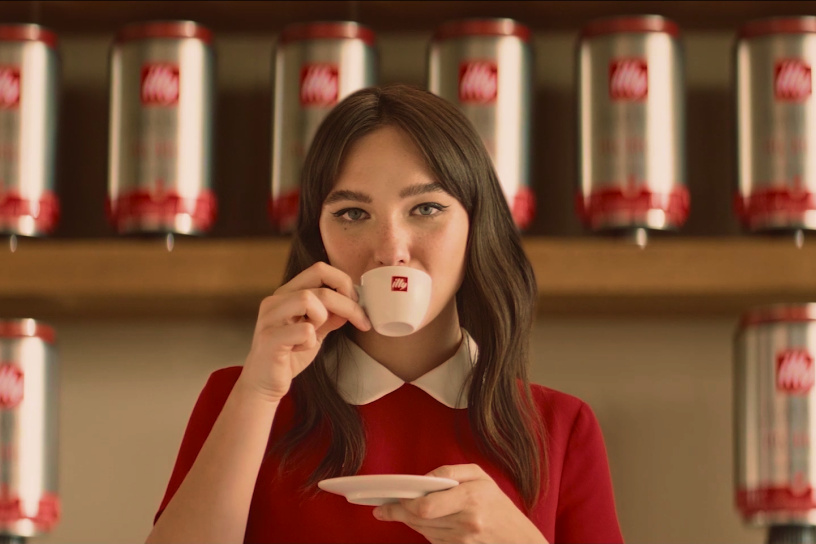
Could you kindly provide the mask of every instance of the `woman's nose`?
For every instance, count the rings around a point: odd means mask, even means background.
[[[410,232],[396,221],[391,220],[381,224],[375,240],[374,255],[375,260],[379,266],[390,266],[407,265],[410,260]]]

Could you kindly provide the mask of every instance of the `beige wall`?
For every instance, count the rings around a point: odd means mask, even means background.
[[[731,354],[730,338],[735,323],[731,319],[599,321],[558,319],[537,321],[532,340],[534,381],[580,397],[592,405],[601,424],[607,444],[621,525],[628,542],[703,543],[762,542],[763,532],[743,528],[732,505]],[[253,321],[76,323],[66,320],[54,323],[59,333],[62,372],[61,487],[65,518],[52,534],[35,542],[129,543],[142,541],[150,529],[152,517],[163,494],[190,411],[210,372],[219,367],[242,363],[250,345]]]

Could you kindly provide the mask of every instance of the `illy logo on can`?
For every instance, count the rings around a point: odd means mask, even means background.
[[[467,61],[461,63],[459,69],[459,99],[460,103],[471,103],[484,104],[496,102],[498,85],[497,70],[497,66],[495,62],[491,61]]]
[[[339,84],[338,69],[336,65],[326,64],[308,64],[301,67],[300,82],[300,105],[306,107],[321,107],[332,106],[337,102],[339,90]]]
[[[391,283],[391,291],[400,291],[407,292],[408,288],[408,277],[393,276]]]
[[[775,62],[774,73],[774,95],[777,100],[788,101],[802,101],[808,98],[812,92],[812,84],[811,67],[805,62],[799,59],[788,59]]]
[[[0,109],[15,109],[19,106],[20,88],[20,70],[16,67],[0,67]]]
[[[178,104],[179,94],[179,69],[177,65],[162,63],[149,63],[142,66],[141,73],[141,104],[147,106],[171,106]]]
[[[0,409],[12,409],[19,405],[22,400],[24,391],[23,374],[21,369],[15,365],[8,363],[0,364]]]
[[[617,59],[610,62],[609,71],[609,96],[611,100],[634,101],[644,100],[648,94],[648,68],[645,59]]]
[[[813,356],[804,349],[788,349],[777,354],[776,359],[776,382],[777,390],[791,394],[804,394],[810,391],[814,383],[816,376],[814,372],[814,361]]]

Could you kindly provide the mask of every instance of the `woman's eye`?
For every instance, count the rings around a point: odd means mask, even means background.
[[[443,211],[448,206],[443,206],[439,204],[433,203],[424,203],[426,204],[421,204],[414,208],[420,215],[425,216],[432,216],[437,215]]]
[[[351,208],[347,209],[344,209],[337,212],[333,213],[334,216],[342,219],[348,221],[358,221],[363,218],[365,213],[363,210],[356,208]]]
[[[364,210],[357,208],[345,208],[331,214],[342,221],[349,222],[360,222],[366,219],[368,214]],[[427,217],[433,217],[443,212],[449,206],[443,206],[436,203],[426,203],[413,207],[412,214]]]

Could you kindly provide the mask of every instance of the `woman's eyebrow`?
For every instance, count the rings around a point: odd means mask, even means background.
[[[436,182],[432,182],[432,183],[412,185],[402,190],[399,195],[401,199],[403,199],[428,193],[435,192],[444,192],[443,186]]]
[[[340,201],[353,201],[367,204],[371,204],[373,200],[370,196],[363,192],[347,190],[339,190],[331,192],[324,201],[324,205],[330,205]],[[437,192],[444,192],[443,188],[439,183],[433,182],[432,183],[412,185],[399,192],[399,198],[403,199],[428,193]]]
[[[333,203],[346,200],[359,202],[368,204],[372,203],[372,198],[368,195],[362,192],[347,190],[337,190],[330,193],[324,202],[324,206],[333,204]]]

